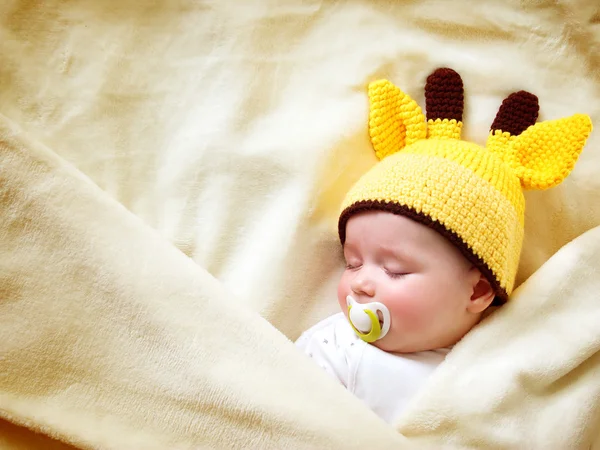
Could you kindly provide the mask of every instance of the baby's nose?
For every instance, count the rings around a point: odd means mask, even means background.
[[[373,297],[375,293],[375,284],[372,279],[366,276],[362,275],[357,275],[353,280],[351,284],[351,290],[356,294],[361,295],[365,295]]]

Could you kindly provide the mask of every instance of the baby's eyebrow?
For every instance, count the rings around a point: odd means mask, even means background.
[[[397,259],[404,261],[416,259],[414,255],[406,251],[404,248],[396,246],[393,247],[383,246],[382,245],[381,250],[384,254],[392,256]]]

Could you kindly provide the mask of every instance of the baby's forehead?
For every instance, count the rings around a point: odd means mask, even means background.
[[[385,240],[401,242],[409,240],[418,242],[421,241],[425,243],[438,240],[442,237],[431,227],[405,216],[385,211],[367,211],[353,216],[347,221],[346,228],[347,240],[356,237],[373,237],[381,240]]]
[[[359,247],[372,249],[376,248],[386,252],[397,253],[410,252],[413,256],[416,252],[439,253],[449,253],[463,257],[457,247],[432,227],[404,216],[385,211],[370,211],[358,214],[349,219],[346,226],[346,240],[343,248],[353,249]]]

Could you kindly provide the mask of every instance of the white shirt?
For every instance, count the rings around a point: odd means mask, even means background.
[[[303,333],[295,344],[327,372],[363,401],[377,414],[388,423],[395,422],[413,397],[449,352],[447,348],[408,354],[388,353],[359,339],[350,326],[343,313],[338,313],[320,322]]]

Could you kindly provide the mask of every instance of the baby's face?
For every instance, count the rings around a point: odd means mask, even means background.
[[[373,211],[353,216],[347,223],[344,253],[347,267],[338,285],[338,300],[342,310],[347,315],[346,297],[351,294],[358,303],[381,302],[388,308],[391,318],[391,328],[386,336],[373,344],[383,350],[403,353],[414,352],[446,347],[454,344],[478,322],[481,314],[481,307],[474,307],[475,292],[481,289],[481,275],[452,244],[434,230],[405,217],[385,212]]]

